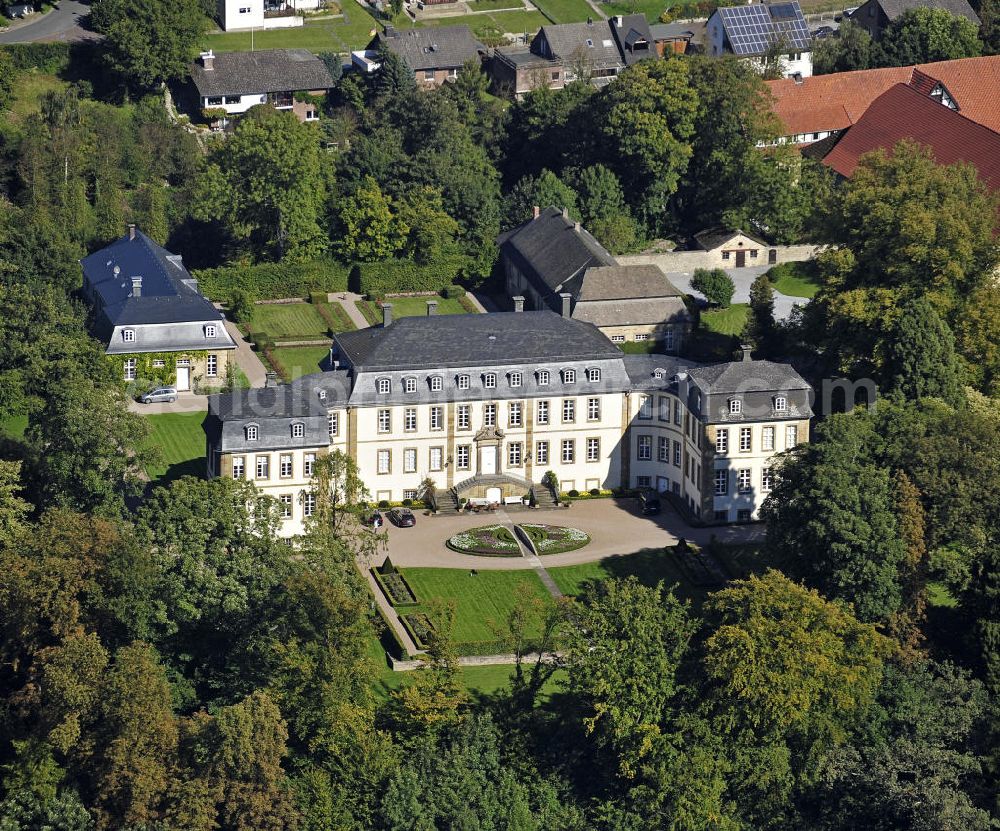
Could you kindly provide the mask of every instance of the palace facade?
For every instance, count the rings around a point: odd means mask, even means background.
[[[374,500],[418,499],[425,480],[433,480],[438,501],[453,504],[463,496],[515,497],[539,489],[547,471],[553,471],[561,491],[650,487],[669,494],[707,524],[754,520],[774,480],[774,456],[808,439],[811,388],[790,366],[751,359],[748,349],[741,360],[705,366],[669,355],[624,355],[596,326],[546,311],[392,319],[390,306],[385,325],[336,335],[329,369],[286,385],[211,396],[206,426],[209,475],[249,479],[281,504],[284,536],[298,535],[314,507],[309,485],[316,459],[335,449],[353,456]]]

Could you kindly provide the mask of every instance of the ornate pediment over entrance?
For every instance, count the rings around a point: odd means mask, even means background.
[[[503,438],[504,432],[495,426],[483,427],[475,436],[474,439],[476,442],[491,441],[497,441]]]

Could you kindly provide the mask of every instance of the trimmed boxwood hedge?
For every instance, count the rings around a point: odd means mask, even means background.
[[[372,263],[362,263],[357,267],[358,277],[358,285],[350,288],[358,293],[380,297],[388,293],[401,292],[438,292],[455,283],[456,279],[461,277],[470,264],[469,258],[462,255],[454,255],[441,258],[430,264],[420,264],[406,259],[395,259]]]
[[[199,290],[209,298],[218,301],[227,301],[236,289],[244,289],[256,300],[280,299],[292,297],[308,298],[313,293],[343,292],[347,289],[349,266],[331,259],[324,259],[299,263],[264,263],[253,265],[236,265],[195,271],[192,275],[198,279]]]
[[[400,572],[394,570],[384,574],[378,569],[372,568],[372,573],[377,583],[391,604],[395,607],[411,607],[419,604],[414,592]]]
[[[417,646],[422,649],[426,647],[428,638],[434,627],[428,615],[422,612],[412,612],[399,617],[405,628]]]
[[[1,49],[11,57],[15,71],[23,71],[36,68],[41,72],[54,74],[66,68],[69,64],[71,52],[71,44],[60,42],[50,43],[24,43],[4,45]]]

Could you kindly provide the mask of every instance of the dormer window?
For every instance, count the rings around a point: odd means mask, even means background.
[[[470,376],[465,374],[457,376],[457,385],[458,389],[463,390],[468,390],[470,387]]]
[[[381,395],[386,395],[390,393],[391,389],[391,381],[387,378],[379,378],[377,381],[377,392]]]
[[[326,400],[327,395],[326,391],[322,389],[318,391],[318,396],[319,400],[323,401]]]
[[[416,378],[410,377],[406,377],[403,381],[404,392],[410,394],[415,393],[417,389],[417,383]]]
[[[213,338],[217,337],[217,328],[214,324],[210,324],[205,326],[205,338]]]
[[[521,387],[522,385],[522,372],[511,372],[509,378],[509,383],[512,388]]]
[[[562,371],[562,377],[563,383],[568,384],[572,384],[576,382],[576,371],[571,369],[567,369]]]
[[[537,374],[537,383],[541,386],[550,384],[550,374],[548,370],[540,370]]]
[[[304,424],[300,422],[296,422],[291,425],[291,434],[293,438],[303,438],[305,435],[305,428]]]
[[[741,399],[735,398],[729,400],[729,412],[734,415],[742,413],[742,403]]]
[[[249,424],[244,427],[246,441],[257,441],[259,437],[259,427],[255,424]]]
[[[665,374],[664,370],[660,368],[654,369],[653,375],[655,379],[660,380],[664,378]]]
[[[587,371],[587,378],[589,382],[594,383],[599,382],[601,378],[601,370],[598,368],[589,368]]]
[[[122,329],[122,337],[123,341],[128,343],[135,342],[136,338],[136,334],[134,329]]]
[[[778,396],[774,398],[774,407],[775,411],[779,412],[783,412],[787,411],[787,401],[786,397]]]
[[[430,390],[437,392],[443,390],[443,380],[441,376],[432,376],[430,379]]]
[[[486,373],[483,377],[483,384],[484,388],[491,389],[496,387],[497,383],[497,377],[495,373]]]

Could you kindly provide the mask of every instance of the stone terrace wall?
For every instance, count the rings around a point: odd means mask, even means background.
[[[666,272],[689,272],[699,268],[735,268],[735,257],[723,262],[718,251],[676,251],[672,252],[652,254],[626,255],[615,258],[623,265],[654,264]],[[791,245],[764,247],[760,249],[760,256],[752,261],[748,256],[747,266],[768,266],[768,253],[773,250],[776,252],[776,263],[799,261],[805,261],[813,258],[826,247],[821,245]]]

